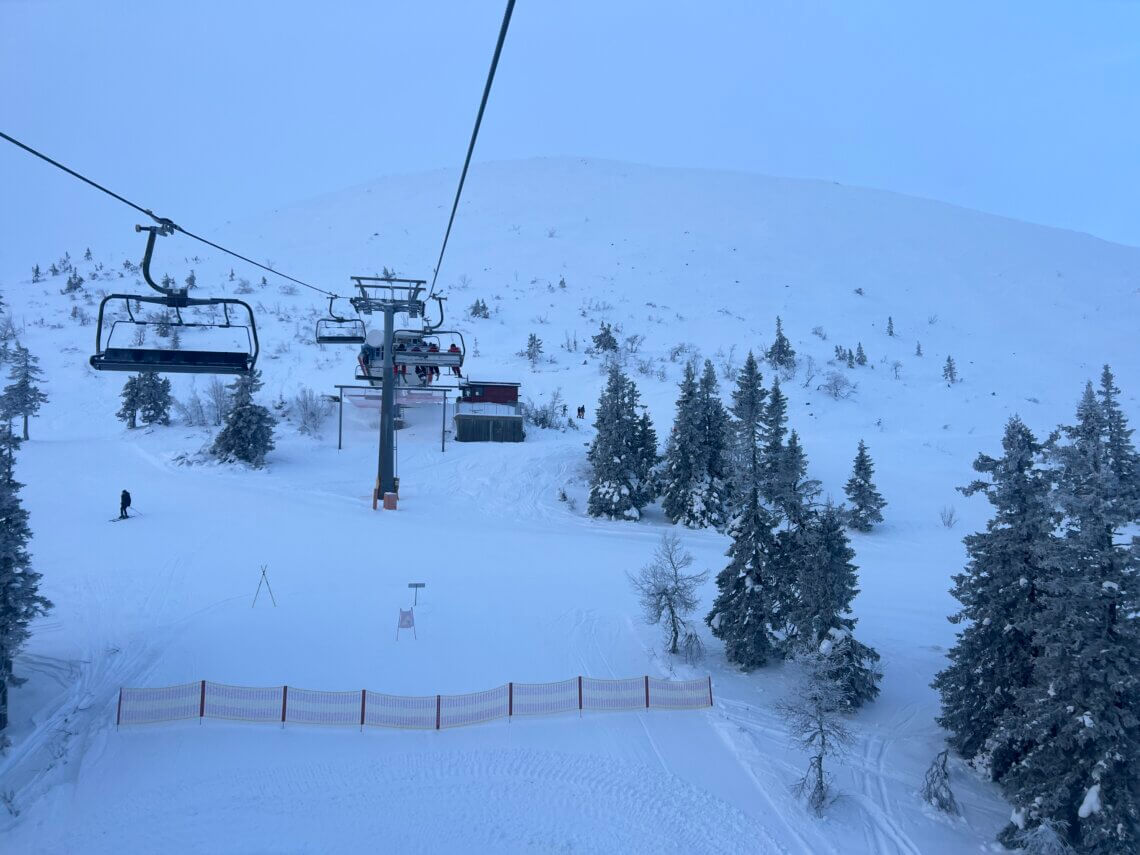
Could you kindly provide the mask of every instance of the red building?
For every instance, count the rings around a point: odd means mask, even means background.
[[[455,437],[457,441],[521,442],[525,437],[523,418],[519,404],[519,383],[496,381],[481,381],[468,379],[459,385],[459,398],[456,403],[455,422],[456,428]]]

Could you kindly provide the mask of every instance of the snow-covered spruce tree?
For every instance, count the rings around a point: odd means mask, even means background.
[[[1135,550],[1120,542],[1123,526],[1137,521],[1122,519],[1112,497],[1117,484],[1109,466],[1102,409],[1089,383],[1078,407],[1076,425],[1063,429],[1064,440],[1051,445],[1047,455],[1055,468],[1053,500],[1062,513],[1060,544],[1050,559],[1050,572],[1041,585],[1045,605],[1033,639],[1038,652],[1032,684],[1019,694],[1020,715],[1005,722],[1007,731],[1023,740],[1023,750],[1001,781],[1003,791],[1015,808],[1015,821],[998,836],[1003,843],[1015,844],[1021,831],[1051,819],[1078,852],[1100,854],[1140,851],[1140,717],[1140,628],[1134,614],[1140,601],[1140,563]]]
[[[887,504],[872,482],[873,464],[864,441],[860,439],[853,467],[852,475],[845,485],[845,492],[851,505],[848,515],[849,528],[864,532],[870,531],[876,523],[881,523],[883,519],[881,511]]]
[[[857,594],[857,569],[853,563],[854,553],[850,546],[840,510],[829,504],[800,526],[799,537],[789,539],[803,545],[791,554],[795,560],[795,597],[785,611],[789,644],[822,657],[821,664],[830,680],[840,689],[840,709],[850,712],[877,698],[881,674],[875,666],[880,657],[876,651],[856,640],[853,633],[857,620],[851,613],[851,604]]]
[[[157,423],[167,426],[170,422],[169,412],[171,406],[170,381],[154,372],[144,372],[127,378],[121,393],[122,405],[117,414],[118,418],[127,424],[128,429],[136,428],[140,413],[142,422],[148,425]]]
[[[10,383],[4,390],[0,399],[0,410],[5,420],[19,416],[22,420],[22,440],[29,440],[29,418],[38,412],[42,404],[48,402],[48,398],[40,389],[37,382],[42,380],[42,373],[38,366],[39,359],[32,355],[27,348],[17,344],[11,359]]]
[[[761,496],[766,502],[775,503],[777,496],[780,469],[784,452],[784,439],[787,433],[787,400],[780,388],[779,379],[775,378],[765,406],[761,426],[762,443],[761,452],[763,476],[761,483]]]
[[[889,316],[888,315],[887,334],[890,337],[894,337],[895,333],[893,321],[893,317]]]
[[[1058,544],[1052,533],[1055,521],[1047,474],[1039,466],[1041,446],[1023,422],[1015,416],[1007,423],[1002,441],[1003,455],[997,459],[981,453],[972,466],[989,479],[975,481],[961,491],[967,495],[982,492],[995,510],[984,531],[964,538],[969,562],[963,573],[954,576],[953,594],[962,608],[949,618],[952,623],[964,625],[948,655],[951,663],[938,674],[932,685],[941,692],[942,714],[938,722],[950,732],[951,747],[968,760],[989,769],[994,778],[1002,776],[1018,752],[1017,746],[997,742],[999,724],[1008,716],[1018,717],[1019,696],[1032,682],[1039,647],[1033,636],[1043,610],[1041,591]]]
[[[170,421],[171,395],[171,385],[170,380],[154,372],[143,372],[138,377],[138,403],[141,421],[146,425],[154,424],[169,425]]]
[[[722,529],[727,522],[731,500],[731,461],[729,416],[721,400],[716,372],[712,362],[706,359],[698,388],[698,400],[704,464],[704,475],[701,486],[704,494],[701,501],[704,507],[707,524]]]
[[[610,362],[606,386],[599,401],[595,423],[596,435],[588,453],[591,474],[587,511],[592,516],[614,519],[638,520],[643,507],[647,504],[650,487],[644,480],[646,455],[644,448],[638,448],[637,409],[639,395],[635,385],[624,373],[617,361]]]
[[[602,353],[616,351],[618,350],[618,343],[610,325],[603,321],[600,323],[599,332],[591,337],[593,345],[595,350]]]
[[[703,647],[699,636],[689,622],[688,617],[698,604],[698,589],[708,579],[708,572],[693,573],[687,572],[693,563],[693,556],[682,547],[679,537],[669,532],[663,534],[651,562],[636,573],[627,575],[638,596],[643,609],[646,622],[651,625],[662,625],[670,654],[677,655],[683,651],[686,660],[691,664],[701,658]]]
[[[732,436],[735,477],[733,483],[734,506],[738,512],[747,505],[751,490],[761,490],[763,481],[762,456],[761,448],[763,421],[767,391],[763,385],[763,379],[753,354],[750,350],[743,366],[737,377],[737,384],[732,394],[730,429]]]
[[[260,371],[255,371],[252,375],[240,377],[232,386],[232,405],[225,422],[212,447],[212,453],[221,460],[227,461],[238,460],[259,467],[263,466],[266,454],[275,447],[273,432],[276,421],[268,409],[253,402],[253,395],[261,388]]]
[[[854,358],[855,363],[860,366],[866,365],[868,360],[861,343],[862,342],[858,342]]]
[[[715,637],[723,640],[726,658],[746,671],[765,666],[774,652],[777,642],[771,628],[771,615],[774,593],[769,568],[776,541],[774,519],[762,503],[758,489],[755,485],[748,490],[743,504],[730,525],[729,532],[732,542],[727,552],[729,563],[716,577],[718,594],[706,619]]]
[[[705,497],[702,485],[706,464],[703,443],[701,403],[694,364],[690,361],[685,365],[683,377],[679,385],[680,393],[677,401],[674,422],[666,444],[662,484],[663,509],[670,521],[696,528],[703,527],[708,522],[703,501]]]
[[[45,614],[53,605],[38,592],[41,575],[32,569],[27,547],[32,535],[28,522],[28,513],[22,506],[18,493],[21,485],[12,478],[12,456],[20,440],[12,433],[10,421],[2,444],[5,462],[0,479],[0,751],[10,743],[4,732],[8,723],[8,688],[24,682],[13,673],[13,660],[29,638],[29,624],[35,617]]]
[[[137,418],[139,406],[139,375],[133,375],[128,377],[121,392],[122,405],[116,415],[118,419],[126,423],[128,429],[135,429],[137,425]]]
[[[1133,433],[1117,400],[1120,391],[1115,384],[1115,379],[1109,366],[1105,365],[1101,374],[1100,388],[1097,393],[1101,407],[1104,425],[1103,441],[1107,468],[1116,482],[1113,491],[1115,495],[1114,504],[1118,505],[1117,511],[1124,519],[1140,517],[1140,460],[1131,439]]]
[[[766,361],[775,369],[794,369],[796,364],[796,354],[789,341],[782,330],[782,319],[777,315],[776,322],[776,333],[774,342],[765,353]]]
[[[914,355],[917,357],[923,357],[923,352],[922,347],[920,341],[916,341],[916,346]]]
[[[754,355],[750,352],[738,377],[731,410],[738,478],[735,487],[735,513],[729,528],[732,543],[727,552],[730,562],[717,576],[718,595],[706,619],[715,636],[724,641],[726,658],[747,671],[764,666],[772,655],[775,642],[769,624],[771,596],[767,565],[775,543],[775,521],[761,500],[764,478],[762,448],[766,392]]]
[[[773,505],[778,514],[790,525],[798,524],[807,519],[821,486],[819,481],[807,478],[807,460],[796,431],[792,430],[789,435],[787,443],[777,460],[772,486]]]
[[[794,741],[803,749],[810,752],[809,768],[795,787],[796,795],[804,797],[810,809],[820,817],[831,800],[831,783],[825,769],[826,760],[841,752],[852,739],[844,721],[841,689],[830,677],[823,656],[809,655],[804,660],[805,677],[793,703],[783,704],[779,708]]]
[[[645,504],[655,501],[659,493],[658,465],[660,458],[657,435],[646,407],[642,406],[634,427],[633,449],[637,463],[636,470],[636,479],[641,488],[641,497]],[[635,406],[637,393],[635,387],[632,391],[635,397]]]

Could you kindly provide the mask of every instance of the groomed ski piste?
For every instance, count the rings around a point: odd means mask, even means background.
[[[264,470],[219,464],[203,453],[215,430],[177,424],[127,431],[115,417],[124,376],[89,370],[95,329],[74,317],[61,277],[31,284],[30,267],[52,263],[6,246],[0,288],[23,342],[42,361],[49,398],[19,453],[17,474],[32,521],[34,563],[55,610],[38,622],[15,670],[29,681],[11,694],[13,748],[0,761],[4,852],[559,852],[956,853],[989,850],[1010,809],[980,775],[952,759],[952,781],[964,818],[935,816],[917,796],[924,769],[943,744],[931,682],[954,638],[949,578],[965,564],[962,536],[985,526],[987,503],[959,495],[977,453],[996,451],[1005,419],[1017,412],[1040,435],[1071,417],[1084,382],[1112,364],[1129,418],[1137,420],[1140,250],[913,198],[819,182],[560,159],[475,165],[441,279],[449,315],[468,341],[467,377],[521,381],[523,398],[542,404],[559,388],[571,414],[585,403],[588,417],[575,432],[528,428],[524,444],[439,443],[440,407],[411,408],[399,439],[400,509],[373,512],[376,412],[345,406],[344,450],[336,450],[336,413],[311,437],[283,419]],[[646,338],[629,365],[663,442],[670,425],[683,361],[669,351],[687,342],[718,363],[770,345],[777,314],[800,357],[820,367],[782,383],[814,477],[838,500],[860,437],[867,441],[887,505],[885,525],[852,539],[860,574],[858,637],[882,653],[882,695],[850,720],[856,742],[830,767],[840,798],[817,820],[789,791],[806,765],[775,708],[798,680],[795,662],[741,674],[702,624],[707,658],[691,667],[665,654],[658,628],[645,626],[625,573],[646,564],[663,531],[676,531],[701,568],[722,569],[726,536],[671,527],[656,506],[637,524],[586,517],[585,450],[603,377],[585,348],[602,319]],[[277,726],[209,720],[115,729],[118,688],[199,681],[414,695],[454,694],[569,676],[712,678],[716,704],[706,711],[589,712],[434,731]],[[207,233],[238,248],[253,247],[292,273],[347,293],[349,274],[423,274],[432,261],[455,172],[392,177]],[[193,267],[201,292],[232,295],[241,278],[250,280],[262,338],[263,404],[352,381],[356,349],[311,343],[325,302],[169,237],[156,250],[155,270],[182,279]],[[139,289],[121,262],[142,256],[130,217],[120,245],[87,247],[83,234],[59,234],[88,292]],[[862,343],[870,364],[845,372],[859,387],[850,399],[834,400],[818,389],[835,346]],[[410,581],[426,582],[415,611],[417,638],[395,636],[398,609],[411,605]],[[131,490],[137,516],[111,526],[121,488]],[[533,369],[519,354],[533,331],[547,354]],[[276,598],[251,605],[264,564]],[[948,387],[940,373],[947,354],[956,359],[963,382]],[[179,399],[207,378],[172,377]],[[476,297],[488,302],[490,319],[465,316]],[[708,610],[715,588],[709,578],[699,615]],[[960,520],[950,529],[939,518],[949,506]]]

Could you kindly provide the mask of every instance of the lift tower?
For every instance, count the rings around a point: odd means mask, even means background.
[[[426,280],[407,279],[392,277],[373,277],[353,276],[352,279],[360,293],[349,301],[360,314],[384,313],[383,375],[379,429],[380,433],[377,475],[373,503],[374,509],[386,493],[395,492],[394,447],[394,398],[395,388],[394,365],[394,318],[397,313],[405,314],[410,318],[421,318],[424,313],[425,302],[423,295]]]

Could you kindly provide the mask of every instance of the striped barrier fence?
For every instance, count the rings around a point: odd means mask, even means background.
[[[456,695],[400,696],[371,691],[320,691],[289,686],[263,687],[233,686],[204,680],[161,688],[120,688],[115,725],[147,724],[198,718],[215,718],[244,721],[336,726],[383,727],[434,730],[478,724],[504,718],[572,712],[655,709],[674,710],[708,708],[713,704],[711,678],[674,682],[647,676],[619,679],[600,679],[580,676],[549,683],[508,683],[485,691]]]

